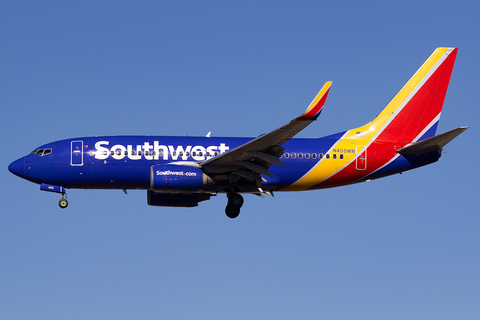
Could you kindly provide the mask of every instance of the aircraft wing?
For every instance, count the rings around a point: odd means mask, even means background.
[[[206,173],[232,173],[244,178],[261,183],[260,173],[269,176],[273,176],[267,169],[273,164],[285,166],[279,159],[283,154],[284,149],[280,146],[293,137],[312,122],[317,119],[323,108],[332,83],[330,80],[322,88],[302,115],[295,118],[288,123],[279,128],[268,133],[260,136],[240,146],[216,157],[204,161],[199,164]]]

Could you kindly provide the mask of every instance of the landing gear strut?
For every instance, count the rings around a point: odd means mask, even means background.
[[[65,196],[66,196],[66,193],[62,193],[62,198],[59,202],[59,206],[63,209],[64,209],[68,206],[68,202]]]
[[[225,211],[226,215],[230,218],[235,218],[239,215],[240,211],[240,209],[242,206],[244,202],[243,196],[237,193],[233,193],[228,195],[228,202]]]

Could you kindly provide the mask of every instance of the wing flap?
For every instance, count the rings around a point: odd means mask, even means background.
[[[273,164],[276,164],[282,166],[287,166],[283,162],[279,160],[276,156],[262,152],[246,152],[249,154],[253,156],[264,160]]]

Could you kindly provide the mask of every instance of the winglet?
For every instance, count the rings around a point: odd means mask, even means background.
[[[299,121],[312,120],[316,120],[323,108],[331,86],[332,81],[327,81],[318,93],[309,106],[302,115],[293,120]]]

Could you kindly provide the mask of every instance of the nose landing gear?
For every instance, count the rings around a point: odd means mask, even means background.
[[[66,198],[66,193],[62,193],[62,198],[59,202],[59,206],[63,209],[64,209],[68,206],[68,202]]]
[[[228,195],[228,202],[225,211],[227,217],[232,218],[232,219],[237,217],[244,202],[243,196],[237,193],[233,193]]]
[[[64,209],[68,206],[68,202],[66,198],[66,189],[62,186],[53,185],[47,184],[41,184],[40,189],[40,190],[45,191],[59,193],[63,194],[61,199],[59,202],[59,206],[63,209]]]

